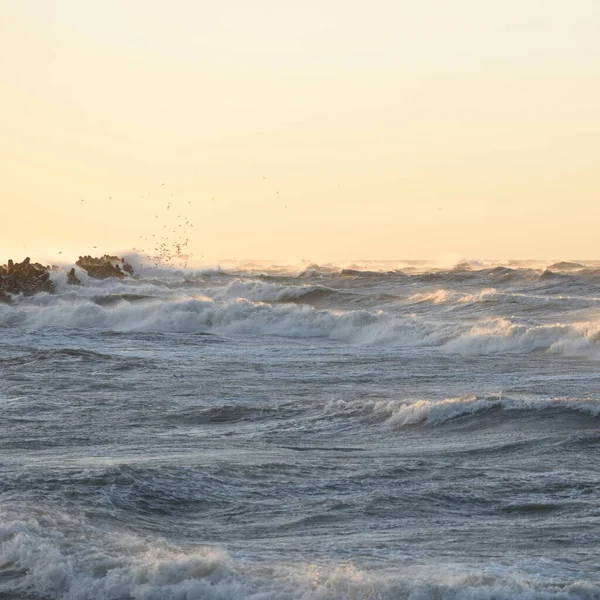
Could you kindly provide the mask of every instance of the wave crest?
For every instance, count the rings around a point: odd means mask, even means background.
[[[419,424],[439,424],[462,417],[473,415],[498,408],[508,411],[542,411],[550,409],[558,409],[578,412],[595,417],[600,416],[600,400],[588,398],[545,398],[521,396],[516,397],[497,395],[484,397],[474,396],[469,396],[438,400],[418,400],[410,403],[398,404],[386,403],[377,407],[377,411],[390,414],[386,421],[391,427],[400,427]]]

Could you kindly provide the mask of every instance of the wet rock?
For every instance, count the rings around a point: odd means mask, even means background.
[[[93,257],[89,256],[80,257],[76,262],[76,265],[84,269],[89,276],[96,279],[104,279],[114,277],[121,279],[129,275],[133,276],[133,267],[120,257],[107,255],[100,257]]]
[[[70,285],[81,285],[81,281],[79,279],[76,275],[75,270],[76,269],[72,268],[71,269],[67,274],[67,283]]]
[[[49,267],[36,263],[32,264],[29,257],[20,263],[15,263],[9,259],[6,265],[0,266],[0,301],[5,302],[10,302],[10,296],[21,294],[28,296],[41,292],[53,293],[55,290],[54,286],[49,277]]]

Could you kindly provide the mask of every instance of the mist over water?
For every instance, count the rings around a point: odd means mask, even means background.
[[[52,273],[57,294],[18,298],[12,306],[0,304],[0,499],[0,598],[55,599],[359,599],[591,599],[600,597],[600,468],[597,461],[600,442],[600,262],[474,261],[443,265],[419,261],[366,261],[342,264],[234,262],[191,269],[146,266],[132,257],[139,279],[95,281],[78,272],[84,286],[68,286],[64,272]]]

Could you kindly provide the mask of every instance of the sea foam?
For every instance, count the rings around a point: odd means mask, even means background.
[[[124,288],[115,283],[111,292],[135,291],[137,302],[133,302],[131,297],[116,295],[114,303],[98,302],[98,289],[72,290],[55,296],[42,294],[13,306],[0,305],[0,325],[20,324],[30,329],[48,326],[70,328],[94,328],[123,331],[197,333],[201,332],[228,335],[265,335],[295,338],[322,338],[354,344],[369,344],[393,347],[439,347],[442,352],[472,354],[543,351],[568,356],[600,357],[600,321],[546,324],[511,318],[485,318],[473,323],[386,313],[382,310],[318,310],[313,307],[291,303],[275,304],[244,299],[214,300],[205,296],[189,297],[190,290],[157,290],[155,286],[145,284],[135,288]],[[274,298],[280,294],[280,290],[273,290]]]
[[[394,568],[366,570],[349,561],[290,562],[278,560],[274,554],[269,561],[255,562],[232,556],[217,547],[205,546],[183,549],[158,541],[150,543],[133,535],[97,530],[84,522],[60,519],[48,514],[44,518],[7,522],[0,530],[0,568],[4,574],[0,590],[9,597],[19,597],[84,600],[135,598],[141,600],[273,600],[301,598],[308,600],[336,600],[340,598],[426,600],[443,598],[453,600],[569,600],[598,597],[600,589],[595,582],[583,580],[563,580],[557,576],[554,565],[541,562],[534,567],[539,572],[548,570],[544,577],[532,574],[533,567],[520,571],[493,562],[473,564],[395,562]]]

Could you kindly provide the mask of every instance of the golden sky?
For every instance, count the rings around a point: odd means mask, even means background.
[[[293,0],[0,0],[0,247],[27,251],[61,248],[74,254],[129,249],[174,213],[165,212],[167,203],[195,225],[189,242],[197,256],[295,260],[434,258],[449,254],[473,258],[599,258],[600,252],[600,9],[599,0]]]

